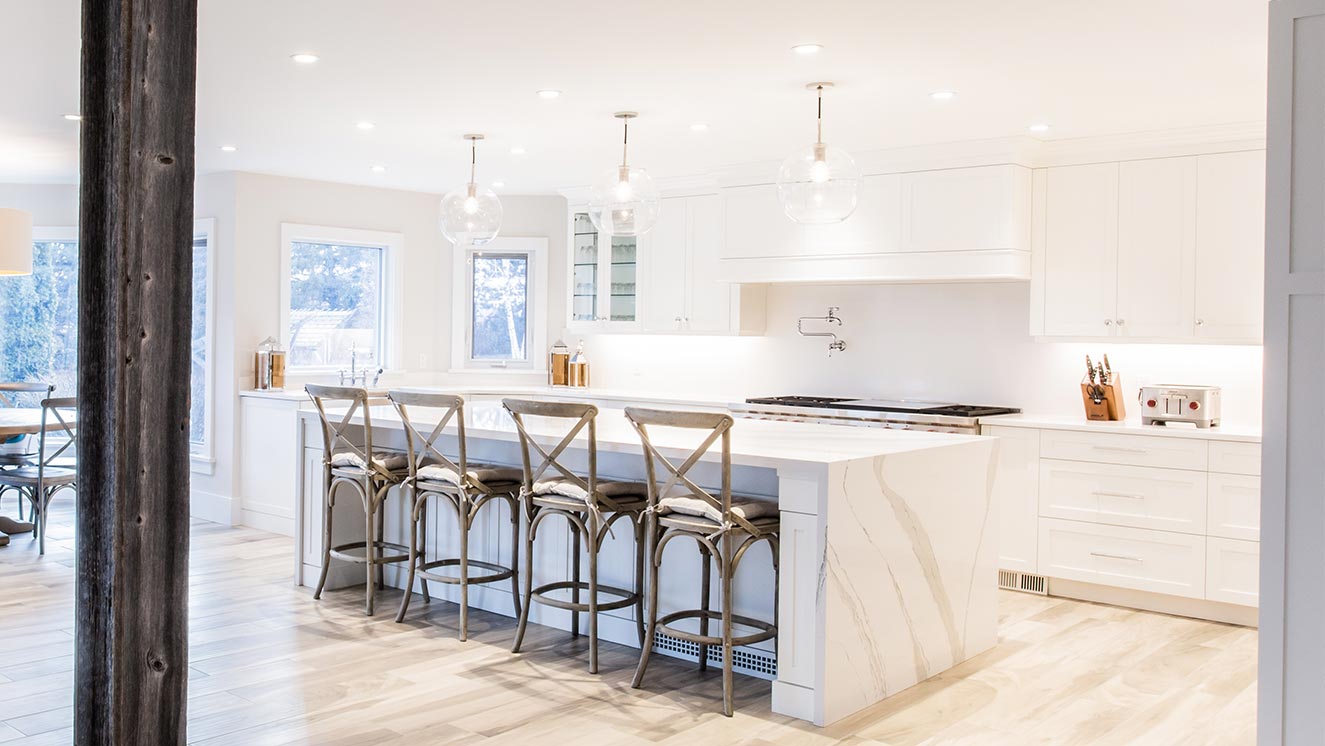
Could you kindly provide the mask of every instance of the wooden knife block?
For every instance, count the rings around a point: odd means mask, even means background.
[[[1088,421],[1122,421],[1126,417],[1124,401],[1122,394],[1120,376],[1115,372],[1109,385],[1092,385],[1087,378],[1083,378],[1081,385],[1083,403]],[[1097,389],[1103,394],[1103,398],[1097,401],[1091,396],[1092,387]]]

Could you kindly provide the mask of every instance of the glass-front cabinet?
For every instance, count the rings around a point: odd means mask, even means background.
[[[637,277],[640,256],[638,239],[634,237],[611,236],[596,230],[586,210],[572,210],[570,286],[570,329],[629,329],[638,325],[637,300]]]

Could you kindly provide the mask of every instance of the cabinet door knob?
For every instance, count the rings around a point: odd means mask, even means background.
[[[1204,325],[1205,323],[1204,319],[1199,318],[1195,320],[1195,324],[1199,327]]]
[[[1118,326],[1122,326],[1125,324],[1125,320],[1120,318],[1120,319],[1115,320]]]
[[[1104,321],[1104,325],[1107,326],[1112,326],[1114,322],[1113,323],[1113,319],[1106,318]]]

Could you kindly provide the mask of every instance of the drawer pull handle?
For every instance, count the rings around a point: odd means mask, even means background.
[[[1096,445],[1092,447],[1096,450],[1116,452],[1142,454],[1149,452],[1145,449],[1110,446],[1104,446]]]
[[[1141,563],[1139,562],[1144,562],[1142,558],[1104,553],[1090,552],[1090,556],[1112,559]]]
[[[1097,491],[1092,494],[1101,497],[1112,497],[1132,499],[1140,500],[1145,499],[1145,495],[1103,491]]]

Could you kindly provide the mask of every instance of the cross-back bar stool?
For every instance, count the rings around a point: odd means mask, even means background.
[[[318,411],[322,426],[324,443],[324,501],[322,570],[313,598],[319,600],[327,579],[331,558],[366,565],[366,596],[365,615],[373,615],[377,587],[384,585],[383,565],[409,561],[409,549],[402,545],[386,542],[384,538],[384,504],[389,490],[404,481],[408,474],[409,458],[403,454],[376,451],[373,446],[371,414],[371,406],[390,404],[389,400],[371,396],[366,389],[308,384],[305,388]],[[361,499],[365,517],[365,540],[332,546],[333,514],[337,487],[348,487]],[[347,435],[356,414],[362,413],[362,446]],[[342,416],[328,415],[327,405],[334,406],[349,405]]]
[[[42,413],[41,419],[42,427],[38,440],[39,444],[32,463],[0,471],[0,489],[15,488],[32,504],[32,517],[39,544],[39,554],[44,556],[44,542],[48,521],[48,508],[53,497],[63,489],[75,489],[76,469],[64,454],[75,446],[77,399],[72,397],[60,398],[46,398],[41,401]],[[59,432],[66,440],[57,447],[48,443],[49,435]]]
[[[388,395],[404,424],[410,457],[409,475],[404,484],[411,507],[411,523],[408,579],[396,621],[402,622],[407,612],[416,575],[423,579],[421,588],[425,601],[430,601],[427,584],[429,580],[458,585],[460,592],[459,640],[467,640],[469,585],[510,579],[515,616],[519,618],[521,609],[517,568],[519,552],[519,499],[523,471],[519,468],[473,464],[467,458],[463,397],[454,395],[392,391]],[[469,532],[483,507],[494,500],[509,505],[512,528],[511,560],[508,566],[468,558]],[[426,554],[426,519],[428,499],[440,500],[453,509],[459,529],[457,556],[428,560]],[[412,406],[444,410],[442,417],[426,435],[418,430],[407,409]],[[453,419],[458,433],[458,459],[453,461],[438,448],[438,442]],[[441,567],[458,567],[458,575],[432,572]],[[490,572],[471,578],[470,567],[476,567]]]
[[[730,717],[733,713],[733,648],[776,638],[779,508],[771,499],[732,495],[731,485],[731,430],[735,421],[727,414],[669,411],[628,407],[624,413],[641,438],[645,457],[649,503],[645,525],[653,551],[650,566],[647,641],[642,648],[632,687],[640,688],[657,632],[699,644],[699,669],[706,669],[709,645],[720,645],[723,650],[723,713]],[[659,573],[665,547],[671,541],[685,536],[697,543],[703,561],[700,608],[674,611],[659,617],[658,599]],[[770,543],[774,573],[774,619],[772,623],[733,614],[733,583],[738,566],[748,550],[762,540]],[[651,426],[710,431],[697,448],[677,466],[652,444],[647,429]],[[717,496],[693,482],[687,474],[719,441],[721,449],[721,489]],[[721,588],[721,612],[710,610],[711,567],[717,563]],[[698,633],[670,626],[683,619],[698,619]],[[721,634],[709,635],[709,620],[720,622]],[[661,464],[668,477],[660,486],[655,467]],[[752,633],[736,636],[736,625],[756,630]]]
[[[39,395],[39,401],[52,398],[55,385],[43,382],[0,382],[0,407],[11,408],[20,406],[16,396],[28,393]],[[22,453],[16,452],[0,454],[0,470],[35,465],[38,455],[31,451],[30,445],[33,439],[29,436],[23,435],[12,438],[25,446]],[[18,517],[21,522],[24,516],[24,495],[17,487],[0,484],[0,499],[5,491],[11,489],[19,491],[18,510]]]
[[[643,645],[643,566],[645,547],[640,515],[647,502],[647,487],[636,483],[600,481],[597,474],[596,407],[591,404],[504,399],[503,405],[515,422],[520,439],[523,464],[521,499],[527,521],[524,550],[524,584],[523,603],[512,652],[520,652],[532,602],[572,611],[572,635],[579,636],[579,613],[588,612],[590,673],[598,673],[598,612],[634,606],[638,635]],[[562,516],[569,524],[573,541],[572,579],[533,587],[532,562],[535,537],[542,522],[552,516]],[[598,580],[598,554],[613,525],[623,518],[630,525],[635,541],[635,591],[599,584]],[[587,430],[588,472],[584,478],[572,472],[560,460],[577,436]],[[566,422],[559,439],[554,435],[544,442],[530,431],[524,417],[535,417]],[[588,561],[588,581],[581,581],[580,539],[584,539]],[[561,589],[571,591],[570,601],[548,595]],[[618,597],[608,601],[599,600],[601,594]],[[581,591],[587,592],[587,601],[580,601]]]

